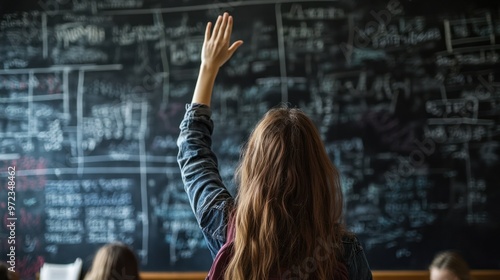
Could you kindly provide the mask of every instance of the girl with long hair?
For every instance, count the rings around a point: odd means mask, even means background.
[[[140,280],[139,271],[139,266],[137,258],[134,252],[126,245],[120,242],[114,242],[105,245],[99,248],[95,255],[90,269],[85,276],[84,280],[110,280],[117,279]]]
[[[224,185],[219,174],[217,159],[211,148],[211,136],[213,129],[210,105],[213,86],[219,69],[243,43],[240,39],[230,44],[233,22],[233,18],[226,13],[218,18],[213,28],[211,23],[207,23],[201,55],[201,65],[191,104],[187,106],[184,118],[180,125],[181,131],[177,142],[179,149],[178,160],[185,188],[194,212],[215,261],[207,279],[246,280],[281,279],[353,279],[358,280],[373,279],[363,250],[355,235],[347,231],[342,221],[343,201],[338,171],[329,159],[316,127],[309,117],[300,110],[283,106],[272,109],[266,113],[254,129],[244,149],[236,174],[238,191],[234,200]]]

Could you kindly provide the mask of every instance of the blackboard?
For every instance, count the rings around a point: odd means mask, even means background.
[[[132,246],[140,258],[143,271],[207,271],[210,257],[185,195],[176,161],[178,126],[194,89],[205,25],[227,10],[235,17],[234,38],[246,42],[220,72],[213,97],[214,148],[219,157],[222,176],[233,194],[236,190],[232,178],[242,144],[263,112],[283,101],[306,110],[318,126],[332,160],[341,169],[347,225],[360,237],[373,270],[425,269],[436,251],[455,248],[463,253],[473,268],[500,269],[500,189],[498,185],[500,166],[500,83],[499,64],[500,6],[494,1],[410,1],[406,0],[362,1],[262,1],[185,0],[181,1],[113,0],[41,0],[2,2],[0,25],[0,213],[2,217],[1,259],[8,259],[9,218],[16,217],[16,268],[29,280],[44,262],[67,263],[80,256],[88,266],[97,247],[117,239]],[[8,207],[8,167],[15,167],[15,212],[11,216]]]

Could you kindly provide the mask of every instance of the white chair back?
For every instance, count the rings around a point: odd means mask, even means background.
[[[40,275],[39,280],[78,280],[80,276],[82,267],[82,260],[79,258],[77,258],[74,263],[66,264],[62,264],[44,263],[40,270]]]

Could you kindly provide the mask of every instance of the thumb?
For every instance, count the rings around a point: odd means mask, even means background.
[[[243,44],[243,41],[241,40],[237,40],[239,41],[235,41],[228,49],[228,51],[230,55],[231,57],[237,49]]]

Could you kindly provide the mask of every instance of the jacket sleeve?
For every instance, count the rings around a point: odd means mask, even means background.
[[[219,172],[217,158],[211,148],[213,127],[213,123],[211,119],[211,111],[208,106],[199,104],[187,104],[184,118],[180,125],[180,134],[177,140],[177,144],[179,149],[177,159],[181,172],[184,188],[188,196],[189,201],[198,223],[205,237],[209,249],[213,258],[226,241],[226,230],[229,211],[233,204],[233,199],[228,191],[222,182]]]

